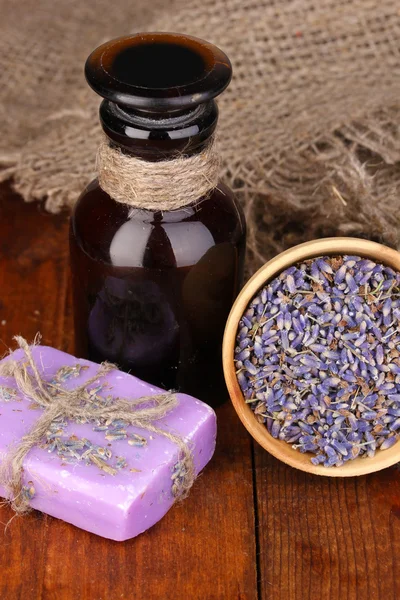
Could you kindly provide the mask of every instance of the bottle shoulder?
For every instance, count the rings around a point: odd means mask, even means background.
[[[174,211],[153,211],[141,210],[115,201],[99,187],[98,180],[93,180],[80,196],[71,217],[71,237],[73,242],[94,259],[122,267],[174,267],[194,265],[211,247],[225,242],[240,243],[245,235],[245,219],[241,208],[232,191],[222,183],[206,198],[193,205]]]

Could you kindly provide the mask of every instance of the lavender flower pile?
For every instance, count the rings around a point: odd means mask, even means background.
[[[373,457],[377,449],[389,449],[400,436],[400,273],[368,259],[348,255],[333,257],[320,257],[289,268],[263,288],[250,304],[239,324],[235,354],[236,372],[239,384],[258,421],[265,424],[272,436],[285,441],[300,451],[313,453],[312,464],[333,467],[360,456]]]

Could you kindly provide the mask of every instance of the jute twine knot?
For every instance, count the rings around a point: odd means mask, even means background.
[[[7,455],[0,468],[0,483],[5,489],[13,509],[20,515],[30,510],[29,499],[22,494],[23,461],[30,450],[41,442],[53,421],[62,418],[90,422],[98,420],[120,419],[129,424],[166,438],[178,446],[180,452],[179,463],[180,477],[175,479],[171,489],[174,496],[181,499],[186,497],[194,481],[195,473],[192,455],[187,445],[181,437],[155,426],[153,422],[163,418],[178,405],[177,396],[171,392],[129,400],[122,398],[113,398],[109,405],[100,407],[92,402],[86,390],[89,386],[117,368],[114,364],[103,362],[97,373],[83,384],[70,390],[46,382],[40,375],[32,355],[31,348],[24,338],[16,335],[15,339],[25,354],[26,361],[7,360],[0,365],[0,376],[14,378],[19,392],[41,407],[44,411],[33,427]],[[40,342],[36,339],[35,344]]]
[[[102,189],[118,202],[142,209],[168,211],[175,210],[189,205],[208,195],[218,184],[220,164],[220,159],[214,139],[199,153],[190,156],[180,155],[172,159],[155,162],[146,161],[124,153],[118,148],[111,146],[105,136],[98,150],[96,165],[99,183]]]

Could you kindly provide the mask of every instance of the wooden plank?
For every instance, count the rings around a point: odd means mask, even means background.
[[[64,323],[67,246],[62,241],[66,237],[68,224],[65,216],[52,217],[41,211],[38,205],[24,205],[17,196],[5,192],[3,187],[0,202],[0,354],[4,355],[10,347],[15,347],[12,336],[19,333],[31,341],[40,330],[45,344],[58,343]],[[0,562],[1,566],[0,589],[0,598],[10,600],[17,598],[41,598],[45,571],[45,548],[48,541],[49,524],[51,519],[36,512],[25,518],[13,517],[13,513],[6,505],[0,508]]]
[[[103,600],[108,598],[145,599],[162,598],[211,600],[228,599],[248,600],[256,598],[256,568],[251,466],[244,458],[248,442],[241,432],[229,405],[219,410],[220,424],[218,449],[215,458],[197,482],[188,499],[175,507],[156,525],[138,538],[122,543],[111,542],[79,530],[59,521],[52,520],[46,552],[45,564],[50,565],[45,574],[45,598],[52,598],[51,593],[58,589],[57,599],[68,600],[72,597]]]
[[[255,449],[258,539],[259,550],[260,598],[273,598],[277,600],[381,600],[394,600],[400,597],[399,573],[400,563],[400,472],[397,466],[374,474],[357,478],[341,479],[313,476],[291,468],[278,461],[257,445]]]
[[[80,530],[63,522],[37,513],[13,520],[5,534],[0,529],[0,598],[10,600],[17,598],[71,600],[159,599],[190,600],[255,600],[257,596],[253,485],[252,476],[251,442],[229,404],[218,408],[219,430],[216,456],[196,483],[188,499],[173,508],[161,522],[134,540],[122,543],[112,542]],[[67,216],[49,216],[40,212],[37,205],[24,205],[18,198],[3,194],[0,203],[0,324],[0,338],[5,351],[12,343],[12,336],[18,332],[31,340],[39,329],[43,334],[43,342],[68,351],[72,350],[72,316],[68,289]],[[13,516],[9,507],[1,507],[0,521],[5,524]]]

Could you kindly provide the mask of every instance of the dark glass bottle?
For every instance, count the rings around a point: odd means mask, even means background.
[[[214,405],[226,398],[222,372],[221,347],[225,321],[242,282],[245,245],[245,223],[241,208],[228,188],[221,183],[205,198],[175,211],[148,211],[114,201],[94,180],[81,195],[71,218],[70,241],[75,323],[76,354],[98,362],[107,360],[151,383],[192,394]],[[171,159],[179,153],[189,156],[202,150],[215,130],[218,112],[214,98],[228,85],[231,75],[230,61],[218,48],[197,39],[175,34],[142,34],[111,41],[94,51],[86,63],[86,76],[90,85],[105,98],[100,107],[101,124],[110,141],[124,152],[147,161]]]

